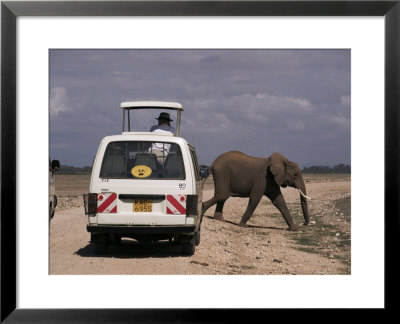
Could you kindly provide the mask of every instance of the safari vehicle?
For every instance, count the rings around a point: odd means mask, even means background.
[[[55,190],[55,180],[54,173],[55,171],[59,171],[60,167],[60,161],[56,160],[51,161],[51,159],[49,159],[49,221],[53,218],[55,213],[55,209],[57,205],[57,198]]]
[[[180,136],[180,126],[182,107],[179,103],[169,102],[149,102],[122,102],[121,106],[123,113],[122,134],[104,137],[99,146],[93,165],[91,176],[89,194],[84,195],[85,212],[88,216],[87,231],[91,233],[91,243],[95,253],[107,253],[108,245],[119,243],[122,237],[132,238],[140,242],[148,242],[165,240],[182,245],[184,254],[191,255],[195,253],[195,246],[200,243],[202,198],[202,185],[209,172],[208,167],[199,167],[194,147]],[[176,133],[172,135],[164,133],[160,134],[148,131],[142,132],[131,131],[131,110],[156,109],[172,111],[176,113]],[[157,156],[153,150],[155,146],[163,148],[162,155]],[[150,113],[154,117],[154,110]],[[124,130],[127,123],[127,131]]]

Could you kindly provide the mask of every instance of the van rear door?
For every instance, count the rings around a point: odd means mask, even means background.
[[[98,203],[97,224],[159,225],[186,224],[186,206],[187,194],[193,192],[192,176],[187,176],[192,170],[186,167],[188,160],[182,155],[182,148],[177,143],[169,142],[124,140],[110,142],[105,149],[98,178],[101,186],[92,186],[92,192],[98,192]]]

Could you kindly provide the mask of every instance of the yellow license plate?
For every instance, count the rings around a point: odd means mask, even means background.
[[[152,212],[152,200],[150,199],[135,199],[133,205],[133,212]]]

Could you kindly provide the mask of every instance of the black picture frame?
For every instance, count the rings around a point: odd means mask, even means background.
[[[12,323],[78,323],[99,322],[103,323],[148,322],[174,322],[178,323],[219,322],[234,322],[238,318],[237,312],[244,313],[251,312],[252,319],[262,315],[265,310],[223,309],[206,310],[184,309],[20,309],[16,307],[17,298],[16,288],[16,193],[17,189],[16,178],[16,118],[17,114],[16,107],[16,19],[20,16],[383,16],[385,21],[385,203],[385,310],[390,310],[396,307],[396,289],[399,283],[397,271],[392,265],[398,254],[392,240],[398,237],[400,227],[399,208],[400,204],[399,185],[399,154],[400,62],[400,0],[390,1],[315,1],[146,1],[1,1],[1,8],[1,322]],[[187,298],[197,298],[190,293]]]

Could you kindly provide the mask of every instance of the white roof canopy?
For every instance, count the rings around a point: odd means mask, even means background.
[[[121,102],[120,107],[123,109],[152,109],[150,108],[159,109],[165,109],[178,110],[182,111],[184,110],[181,104],[176,102],[153,101],[152,101],[135,101],[131,102]]]
[[[176,102],[152,101],[135,101],[131,102],[121,102],[120,107],[123,113],[122,126],[122,132],[125,132],[125,124],[127,120],[127,131],[131,133],[131,126],[130,111],[136,109],[154,109],[171,110],[175,110],[177,119],[176,120],[176,130],[175,135],[180,136],[181,113],[184,110],[181,104]]]

